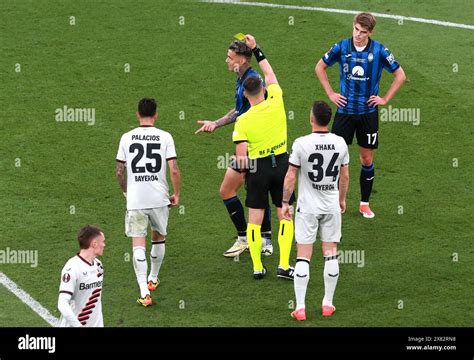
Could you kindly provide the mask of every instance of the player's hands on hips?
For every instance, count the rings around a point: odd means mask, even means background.
[[[336,105],[340,108],[345,107],[347,103],[347,98],[338,93],[335,93],[335,92],[330,95],[329,96],[330,100]]]
[[[344,200],[340,200],[339,203],[341,211],[341,214],[344,214],[346,210],[346,203],[345,198]]]
[[[382,106],[387,104],[387,102],[385,99],[378,96],[372,95],[367,102],[369,106],[376,107],[374,106],[382,105]]]
[[[172,207],[177,206],[179,203],[179,195],[174,194],[170,197],[170,201],[172,203],[168,206]]]
[[[248,47],[253,50],[253,48],[254,50],[257,46],[256,42],[255,37],[251,36],[253,35],[248,34],[246,35],[245,36],[245,42]]]
[[[216,126],[215,122],[206,120],[198,120],[197,123],[202,125],[203,126],[194,133],[196,134],[204,132],[211,133],[215,130],[217,126]]]
[[[287,220],[291,221],[292,220],[292,216],[290,211],[290,207],[288,203],[283,203],[282,206],[282,214],[284,219]]]

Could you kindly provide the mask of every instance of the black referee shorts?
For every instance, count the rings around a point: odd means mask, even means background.
[[[355,115],[336,113],[331,132],[344,138],[347,145],[352,144],[354,134],[356,132],[357,142],[360,147],[372,149],[378,149],[378,130],[379,126],[378,111],[375,111],[367,114]]]
[[[268,208],[269,204],[268,193],[271,196],[273,204],[277,207],[282,208],[282,201],[284,180],[289,166],[289,154],[285,153],[279,155],[256,159],[246,174],[246,181],[247,195],[245,204],[247,208],[262,209]],[[290,203],[294,202],[294,193],[291,198]]]
[[[228,167],[235,171],[239,173],[242,173],[242,171],[239,166],[237,162],[235,152],[230,159],[230,162]]]

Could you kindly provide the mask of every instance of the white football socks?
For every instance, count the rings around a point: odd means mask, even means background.
[[[338,279],[339,275],[339,265],[337,255],[332,256],[324,257],[325,261],[324,272],[324,278],[325,294],[323,300],[323,306],[326,305],[333,306],[332,302]]]
[[[145,247],[139,246],[133,248],[133,263],[136,276],[138,284],[140,288],[140,295],[142,299],[147,295],[149,295],[149,292],[147,282],[147,261],[145,251]]]
[[[152,241],[151,254],[150,252],[151,269],[150,273],[148,277],[148,281],[156,282],[158,278],[159,273],[165,254],[165,240],[159,240],[157,241]]]
[[[309,266],[310,262],[308,259],[304,258],[298,257],[296,261],[294,272],[294,288],[296,300],[297,304],[296,309],[305,309],[305,297],[310,276],[309,270]]]

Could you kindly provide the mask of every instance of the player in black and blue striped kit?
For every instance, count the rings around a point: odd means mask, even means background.
[[[316,66],[316,74],[331,101],[338,106],[332,130],[335,134],[343,137],[348,145],[352,143],[355,132],[360,150],[361,167],[360,181],[361,199],[359,211],[366,218],[373,218],[375,215],[369,207],[369,201],[374,178],[374,150],[378,148],[378,105],[384,105],[388,103],[403,84],[406,78],[404,71],[391,52],[380,43],[370,38],[376,23],[375,19],[371,13],[360,13],[354,18],[353,27],[353,37],[336,43],[322,58]],[[337,62],[339,63],[340,75],[340,90],[337,94],[332,88],[327,78],[326,69]],[[380,79],[383,68],[394,75],[394,80],[384,97],[378,96]]]
[[[256,77],[261,78],[258,72],[251,67],[252,50],[242,41],[233,41],[229,47],[227,52],[226,63],[229,71],[235,73],[238,77],[236,82],[235,103],[235,107],[221,118],[215,121],[203,120],[196,121],[203,126],[194,133],[211,133],[218,128],[235,122],[238,116],[243,114],[249,110],[250,104],[248,100],[244,95],[244,89],[243,84],[246,79],[250,77]],[[237,232],[236,242],[223,255],[227,257],[235,257],[239,255],[248,248],[246,236],[247,223],[245,217],[244,209],[237,193],[239,189],[245,182],[245,173],[240,171],[235,161],[232,161],[225,175],[219,191],[222,199]],[[263,241],[262,253],[267,256],[273,254],[273,246],[271,242],[271,214],[269,206],[265,212],[264,219],[261,230]]]

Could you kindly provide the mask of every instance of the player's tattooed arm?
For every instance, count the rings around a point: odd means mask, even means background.
[[[116,161],[116,177],[121,188],[124,193],[126,193],[127,189],[127,185],[125,173],[125,163],[120,161]]]
[[[216,129],[223,126],[227,125],[236,121],[237,115],[237,113],[235,109],[231,109],[229,112],[219,119],[215,121],[203,120],[198,120],[197,123],[201,125],[203,125],[194,133],[196,134],[204,132],[211,133]]]
[[[216,128],[218,128],[235,122],[237,118],[237,113],[235,109],[236,108],[232,109],[225,115],[221,118],[215,121]]]
[[[283,201],[284,203],[288,203],[292,194],[294,190],[295,181],[298,168],[293,166],[289,166],[287,173],[285,177],[283,191]]]
[[[298,170],[298,167],[290,165],[286,174],[284,182],[283,192],[282,209],[283,217],[288,220],[293,219],[290,212],[289,201],[294,191],[295,182]]]

